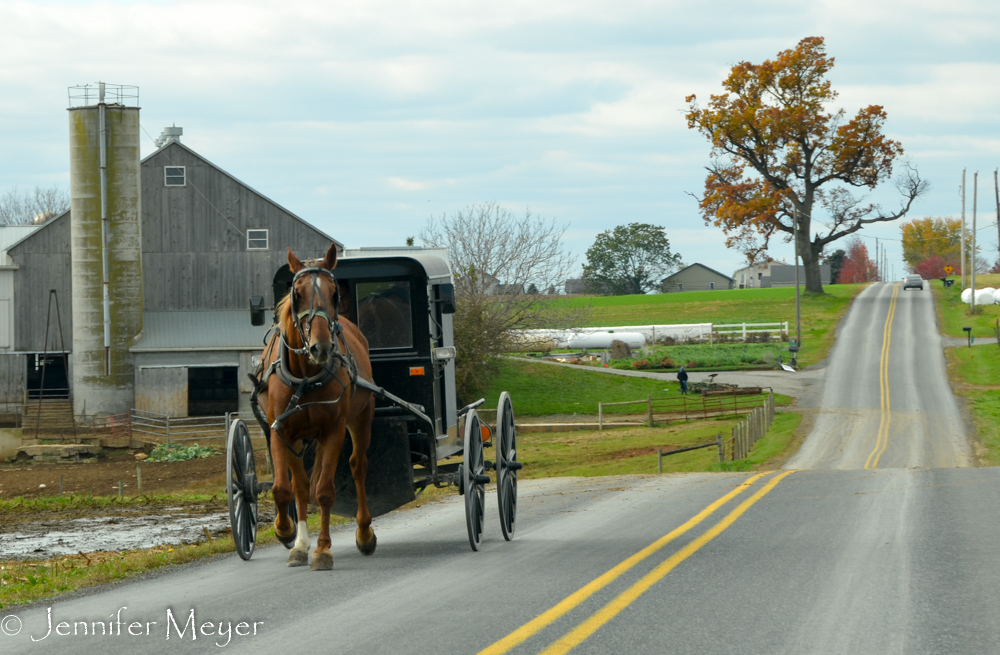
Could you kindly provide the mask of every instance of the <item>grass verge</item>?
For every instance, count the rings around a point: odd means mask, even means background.
[[[588,327],[626,325],[694,323],[790,322],[790,331],[794,333],[795,311],[795,288],[742,289],[645,295],[570,298],[558,301],[569,307],[589,307]],[[825,358],[833,342],[836,325],[846,312],[852,300],[866,285],[827,285],[823,295],[802,294],[803,347],[799,354],[800,366],[815,364]]]
[[[511,359],[499,361],[498,373],[488,388],[480,394],[486,399],[485,407],[496,408],[501,392],[506,390],[512,398],[515,416],[541,416],[582,414],[597,416],[598,402],[618,402],[640,400],[650,396],[654,398],[679,397],[679,382],[671,376],[667,379],[625,376],[591,370]],[[776,405],[786,405],[792,401],[789,397],[776,394]],[[724,382],[724,376],[720,376],[717,381]],[[637,411],[633,408],[620,411]]]
[[[526,433],[518,435],[518,453],[525,466],[520,475],[521,479],[531,479],[561,476],[591,476],[657,473],[657,450],[671,450],[714,441],[719,432],[727,440],[737,420],[726,419],[693,422],[662,427],[627,428],[604,431],[578,431],[566,433]],[[801,418],[798,413],[778,412],[768,434],[754,445],[747,459],[734,462],[719,462],[717,449],[712,447],[672,455],[663,459],[663,472],[726,471],[743,471],[772,466],[786,457]]]
[[[950,348],[946,349],[949,375],[955,394],[965,399],[980,447],[977,453],[982,464],[993,466],[1000,465],[1000,348],[993,344],[979,346]]]
[[[1000,305],[990,305],[978,307],[975,316],[969,313],[969,306],[961,301],[960,278],[956,278],[956,284],[949,288],[945,288],[940,280],[929,280],[925,282],[931,286],[935,301],[935,309],[942,334],[953,337],[965,337],[962,327],[973,327],[972,334],[977,337],[993,337],[995,321],[1000,317]],[[1000,274],[977,275],[977,288],[996,287],[1000,286]]]

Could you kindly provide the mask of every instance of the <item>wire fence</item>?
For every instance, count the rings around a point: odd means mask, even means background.
[[[658,421],[672,422],[747,415],[756,407],[763,406],[769,397],[773,399],[773,393],[769,388],[766,394],[761,388],[745,388],[713,392],[694,398],[685,395],[669,398],[654,398],[650,396],[645,400],[598,403],[598,429],[603,431],[606,415],[605,408],[646,405],[647,426],[651,427]]]

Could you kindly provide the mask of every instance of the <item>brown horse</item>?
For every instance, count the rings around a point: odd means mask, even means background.
[[[308,550],[310,545],[306,517],[310,494],[320,506],[322,518],[316,549],[312,552],[312,570],[331,570],[334,562],[330,552],[329,517],[335,498],[334,478],[347,429],[354,444],[349,466],[356,485],[358,502],[356,544],[362,555],[373,554],[377,542],[366,501],[365,484],[375,400],[372,393],[355,385],[357,378],[373,380],[366,339],[355,324],[338,316],[338,287],[332,272],[337,262],[336,244],[331,245],[323,260],[304,263],[288,248],[288,265],[295,276],[291,290],[278,306],[279,331],[265,349],[262,364],[263,370],[281,373],[270,375],[257,400],[267,409],[267,420],[271,428],[270,447],[274,470],[273,496],[278,510],[274,525],[277,538],[287,545],[295,541],[288,558],[288,566],[302,566],[309,562]],[[302,458],[304,439],[314,439],[317,447],[311,487]],[[298,513],[298,526],[294,525],[287,512],[294,495]]]

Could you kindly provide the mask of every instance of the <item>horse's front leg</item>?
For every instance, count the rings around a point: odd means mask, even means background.
[[[330,517],[331,509],[335,501],[336,492],[335,485],[335,476],[339,458],[345,436],[346,426],[342,420],[334,424],[318,454],[316,466],[320,467],[316,488],[316,500],[321,510],[321,522],[316,549],[314,550],[311,566],[311,570],[331,570],[333,566],[333,558],[330,549],[332,542],[330,536]]]
[[[276,432],[272,430],[271,435],[271,456],[274,469],[274,482],[272,488],[272,494],[276,507],[276,516],[274,522],[275,535],[281,543],[287,546],[295,540],[296,536],[295,526],[290,519],[288,508],[293,499],[292,484],[288,474],[288,450]]]
[[[298,514],[297,532],[294,545],[290,551],[287,563],[289,567],[303,566],[308,563],[308,552],[310,545],[307,522],[309,495],[309,480],[302,458],[293,455],[288,458],[292,473],[292,483]],[[301,452],[304,443],[300,440],[295,443],[296,448]]]
[[[352,475],[355,483],[358,501],[356,544],[357,548],[363,555],[368,556],[374,553],[377,545],[377,538],[371,527],[372,517],[367,506],[366,489],[366,482],[368,461],[367,454],[371,439],[371,413],[367,413],[364,417],[359,417],[351,427],[351,436],[353,443],[353,451],[350,460]]]

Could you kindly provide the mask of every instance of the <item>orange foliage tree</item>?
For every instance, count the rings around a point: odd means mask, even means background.
[[[845,284],[875,281],[877,277],[875,264],[870,258],[867,248],[857,236],[847,242],[847,252],[836,281],[841,284]]]
[[[961,274],[961,220],[954,218],[924,218],[911,220],[901,226],[903,254],[903,258],[912,272],[920,272],[923,276],[924,270],[918,271],[918,266],[933,257],[942,259],[941,266],[951,265],[956,274]],[[937,275],[924,275],[924,277],[941,277]]]
[[[705,222],[721,227],[727,234],[727,246],[740,250],[752,261],[765,253],[771,238],[781,231],[791,241],[796,220],[799,228],[795,248],[804,265],[807,291],[822,292],[819,263],[824,246],[872,223],[900,219],[927,188],[915,169],[907,164],[905,173],[894,181],[903,199],[897,211],[889,212],[853,194],[852,189],[872,190],[892,177],[893,164],[903,153],[902,145],[881,133],[887,115],[880,105],[864,107],[850,120],[842,109],[831,113],[827,108],[838,96],[826,78],[835,61],[826,55],[823,37],[803,38],[796,47],[758,65],[746,62],[736,64],[723,84],[725,94],[711,96],[707,107],[700,108],[694,95],[688,97],[687,122],[711,141],[713,159],[699,204]]]

